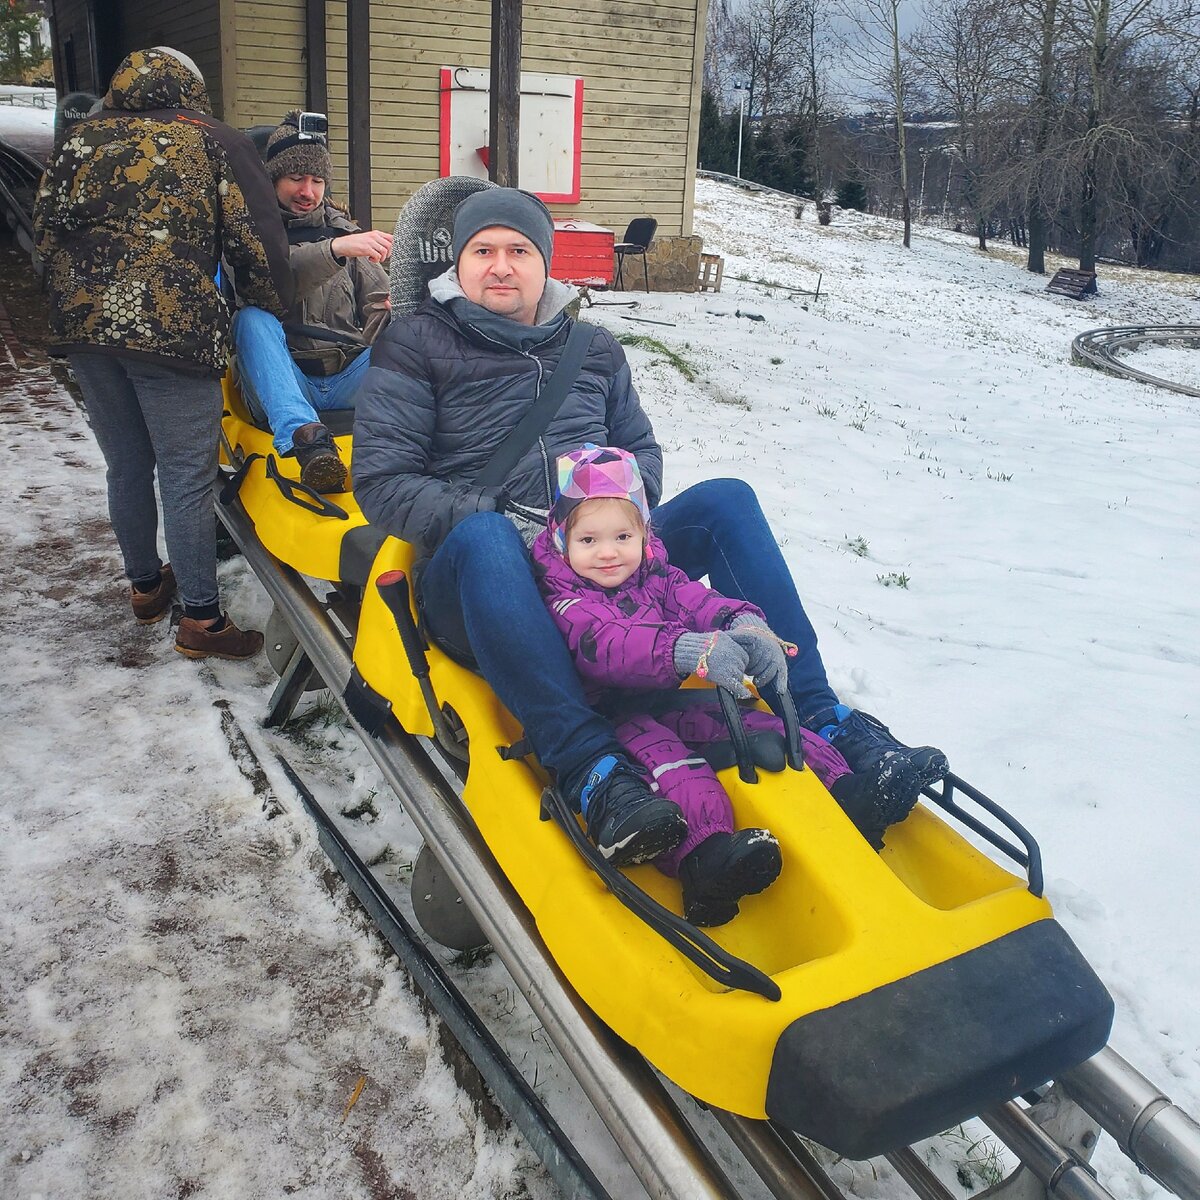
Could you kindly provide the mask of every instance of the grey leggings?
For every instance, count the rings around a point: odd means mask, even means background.
[[[106,461],[110,520],[123,555],[125,574],[131,581],[152,578],[162,565],[157,546],[158,513],[153,480],[157,468],[167,550],[178,583],[180,599],[191,616],[217,615],[210,610],[219,603],[216,576],[215,522],[212,489],[217,469],[217,449],[222,400],[220,382],[130,357],[74,352],[68,357],[83,394],[92,430]]]

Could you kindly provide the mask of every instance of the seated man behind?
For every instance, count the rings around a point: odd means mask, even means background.
[[[389,278],[380,265],[391,252],[392,235],[377,230],[362,231],[325,197],[333,168],[325,140],[301,135],[295,111],[269,136],[265,158],[288,234],[296,299],[282,323],[260,308],[242,308],[234,325],[239,380],[248,404],[271,428],[277,453],[298,457],[302,482],[322,494],[345,491],[348,476],[330,432],[320,421],[319,411],[353,408],[359,383],[370,362],[370,344],[389,317]]]

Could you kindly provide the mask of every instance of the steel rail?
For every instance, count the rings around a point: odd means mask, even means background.
[[[571,988],[548,953],[529,914],[440,773],[425,756],[418,741],[392,723],[377,737],[362,728],[341,698],[353,664],[347,643],[297,571],[268,554],[239,501],[225,507],[217,501],[217,513],[345,712],[348,719],[426,842],[436,848],[443,869],[470,907],[494,949],[609,1130],[652,1200],[737,1200],[737,1194],[706,1147],[698,1139],[649,1065],[600,1021]],[[215,481],[214,492],[219,496],[222,480]]]
[[[610,1196],[541,1101],[418,935],[285,757],[274,756],[317,828],[318,840],[330,860],[404,966],[407,973],[474,1064],[502,1108],[530,1144],[563,1194],[573,1200],[611,1200]]]
[[[885,1155],[886,1159],[919,1198],[919,1200],[955,1200],[954,1196],[937,1178],[921,1158],[909,1146]]]
[[[1117,349],[1132,348],[1148,341],[1165,343],[1180,342],[1200,343],[1200,325],[1184,325],[1180,324],[1106,327],[1085,331],[1072,340],[1072,360],[1118,376],[1132,379],[1189,396],[1200,396],[1200,390],[1141,371],[1121,361],[1115,353]]]
[[[1114,1138],[1124,1153],[1143,1171],[1183,1200],[1200,1200],[1200,1125],[1117,1053],[1106,1047],[1091,1059],[1064,1074],[1059,1081],[1068,1094]]]
[[[24,203],[17,194],[20,189],[28,189],[32,198],[35,194],[45,167],[29,154],[0,140],[0,207],[20,247],[32,257],[35,243],[32,216],[32,205]]]
[[[818,1167],[819,1175],[814,1177],[770,1122],[750,1120],[714,1107],[709,1111],[776,1200],[844,1200],[844,1196]]]
[[[1009,1103],[980,1115],[980,1119],[998,1136],[1045,1186],[1046,1194],[1050,1200],[1116,1200],[1083,1163],[1057,1143],[1014,1102]]]

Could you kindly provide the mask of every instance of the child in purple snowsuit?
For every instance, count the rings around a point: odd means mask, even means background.
[[[654,860],[661,871],[682,880],[685,918],[697,925],[720,925],[735,917],[741,897],[762,891],[776,879],[782,862],[776,838],[763,829],[734,830],[731,802],[707,761],[696,752],[729,736],[713,692],[699,692],[697,704],[660,705],[638,692],[675,689],[693,672],[748,697],[743,678],[749,674],[760,687],[784,685],[786,678],[785,644],[774,636],[757,607],[716,593],[667,563],[664,546],[648,529],[649,514],[637,461],[624,450],[589,446],[558,459],[559,493],[547,527],[532,547],[535,574],[551,615],[567,642],[590,700],[614,714],[618,739],[660,792],[680,806],[688,823],[688,835],[678,847]],[[857,780],[842,755],[817,734],[801,730],[806,761],[826,787],[848,794]],[[747,732],[782,738],[783,724],[771,714],[754,710],[744,713]]]

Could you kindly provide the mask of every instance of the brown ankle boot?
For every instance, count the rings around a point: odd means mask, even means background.
[[[263,633],[252,630],[241,631],[226,614],[224,627],[214,633],[195,619],[184,616],[177,629],[175,651],[193,659],[203,659],[214,657],[230,660],[241,660],[251,658],[263,648]]]
[[[303,484],[322,494],[340,493],[346,490],[347,470],[340,458],[336,445],[328,428],[319,423],[309,423],[298,428],[293,436],[293,448],[301,470],[300,479]]]
[[[140,624],[146,625],[158,622],[166,615],[177,589],[176,581],[170,564],[164,564],[160,569],[161,577],[160,582],[156,588],[149,592],[139,592],[131,586],[130,591],[131,607],[136,620]]]

